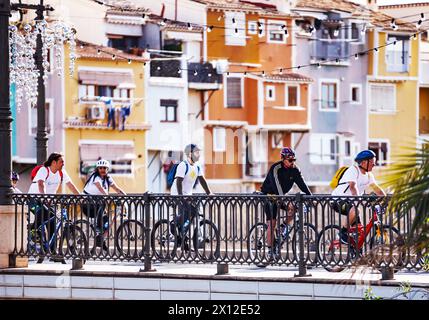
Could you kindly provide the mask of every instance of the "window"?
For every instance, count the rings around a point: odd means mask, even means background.
[[[351,84],[350,100],[351,104],[361,104],[361,85],[357,84],[353,84],[352,86]]]
[[[348,140],[344,140],[344,158],[350,158],[352,155],[352,141],[347,139]]]
[[[139,37],[129,36],[116,36],[110,35],[109,38],[108,42],[108,46],[111,47],[121,50],[125,51],[129,51],[132,48],[138,48],[139,46]]]
[[[391,85],[371,84],[370,87],[370,111],[377,112],[394,112],[396,109],[395,89],[395,85]]]
[[[336,164],[336,136],[333,134],[312,134],[310,138],[310,162],[316,164]]]
[[[232,108],[236,107],[240,108],[243,107],[243,78],[239,77],[227,77],[226,80],[226,107],[232,107]]]
[[[248,24],[248,34],[250,34],[254,35],[258,33],[258,29],[257,22],[255,21],[249,21]]]
[[[276,132],[272,134],[272,148],[275,149],[281,149],[283,146],[283,133],[279,132]]]
[[[213,151],[218,152],[222,152],[226,151],[226,132],[225,128],[221,127],[214,127],[213,130]]]
[[[355,41],[359,41],[360,39],[361,32],[359,32],[363,29],[358,27],[360,26],[360,25],[356,23],[351,23],[351,40]]]
[[[378,166],[384,166],[387,164],[389,157],[388,142],[374,141],[370,142],[369,141],[368,149],[369,149],[375,152],[376,156],[377,163],[375,164]]]
[[[257,25],[258,23],[258,36],[261,37],[265,36],[265,20],[263,19],[259,19]]]
[[[274,20],[268,20],[268,37],[267,42],[270,43],[286,43],[285,31],[282,27],[283,25],[286,26],[286,22],[282,21]]]
[[[167,100],[161,99],[160,104],[162,110],[161,113],[161,122],[177,122],[177,113],[178,101],[176,100]]]
[[[287,99],[286,99],[288,108],[289,107],[292,107],[299,106],[299,87],[297,86],[287,86],[287,91],[286,89],[287,95]]]
[[[132,90],[128,88],[120,88],[113,86],[86,85],[80,84],[79,87],[79,99],[93,98],[97,96],[102,97],[112,97],[116,99],[130,99],[132,94]]]
[[[47,134],[52,136],[53,132],[53,109],[52,102],[51,100],[47,100],[45,104],[45,119]],[[30,109],[30,124],[31,122],[30,134],[34,136],[37,134],[37,107],[29,107]]]
[[[323,110],[334,111],[338,109],[337,92],[337,83],[334,83],[322,82],[321,87],[321,109]]]
[[[231,46],[246,46],[246,37],[245,33],[246,25],[246,17],[244,12],[225,12],[225,44]]]
[[[266,100],[269,101],[275,101],[275,86],[268,85],[270,86],[266,86]]]
[[[79,144],[80,146],[80,174],[86,175],[94,170],[96,161],[102,158],[107,160],[112,164],[108,174],[114,174],[128,175],[132,174],[133,165],[133,161],[136,157],[135,155],[134,144],[132,141],[98,140],[81,140]]]
[[[407,37],[394,35],[396,36],[389,35],[387,42],[390,43],[396,41],[396,44],[392,44],[386,47],[386,56],[387,72],[407,72],[409,68],[408,66],[409,62],[409,40]]]

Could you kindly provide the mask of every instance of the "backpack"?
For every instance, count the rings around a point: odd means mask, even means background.
[[[331,188],[334,189],[340,184],[339,182],[343,176],[345,172],[349,167],[350,166],[341,166],[336,172],[329,185],[330,185]]]
[[[44,167],[44,165],[38,165],[32,169],[31,174],[31,181],[34,182],[34,178],[36,177],[37,173],[38,172],[40,168]],[[63,181],[63,174],[62,170],[59,171],[61,179],[61,185]],[[48,168],[46,179],[49,177],[49,173],[50,171]]]
[[[180,163],[173,164],[167,174],[167,188],[170,189],[171,189],[172,186],[174,181],[178,165],[182,162],[178,162]],[[187,162],[185,161],[186,168],[185,171],[185,175],[187,174],[189,167]],[[194,187],[194,189],[197,184],[198,178],[195,183]],[[201,167],[197,166],[198,170],[198,172],[199,174],[200,168]]]

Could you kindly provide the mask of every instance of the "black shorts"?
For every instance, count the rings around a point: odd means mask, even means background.
[[[347,216],[349,212],[353,206],[353,203],[350,202],[345,200],[337,200],[339,201],[331,202],[330,204],[331,208],[335,211],[341,213],[339,214],[343,215]]]
[[[280,209],[286,210],[288,209],[288,205],[284,203],[280,203],[272,201],[267,201],[264,206],[264,210],[266,217],[267,220],[272,220],[277,218],[277,214]]]

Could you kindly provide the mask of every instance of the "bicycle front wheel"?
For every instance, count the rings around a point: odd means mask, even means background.
[[[86,257],[89,253],[88,248],[88,242],[85,235],[84,231],[79,227],[72,224],[66,224],[64,227],[59,248],[60,255],[69,256],[73,258],[78,257],[82,257],[82,258]]]
[[[303,228],[304,234],[304,256],[305,260],[313,265],[317,263],[317,234],[316,229],[313,224],[305,223]],[[300,249],[299,248],[299,228],[294,228],[295,231],[292,240],[292,247],[294,259],[298,262],[299,260]]]
[[[247,244],[248,256],[252,262],[258,263],[263,260],[268,249],[266,246],[267,240],[267,231],[268,227],[267,224],[261,222],[256,224],[250,229],[247,240]]]
[[[404,244],[403,237],[401,237],[397,229],[388,225],[384,225],[379,227],[375,228],[375,231],[370,241],[371,257],[372,263],[377,267],[383,265],[385,266],[396,267],[398,268],[402,266],[404,257],[405,259],[405,253],[402,245]]]
[[[206,219],[199,222],[199,226],[194,229],[193,239],[193,243],[195,251],[201,259],[205,261],[216,260],[220,255],[220,236],[217,228],[214,223]]]
[[[142,257],[144,253],[144,227],[142,223],[136,220],[126,220],[119,226],[116,232],[115,241],[116,246],[119,255],[129,259],[138,259]]]
[[[151,244],[152,250],[155,256],[159,260],[169,260],[175,257],[177,248],[177,233],[175,225],[171,226],[169,220],[163,219],[155,223],[151,235]]]

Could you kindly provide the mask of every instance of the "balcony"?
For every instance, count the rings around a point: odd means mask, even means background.
[[[178,71],[181,70],[181,63],[180,59],[174,58],[176,59],[166,60],[153,60],[151,61],[150,72],[150,76],[153,77],[165,77],[182,78],[182,73]]]
[[[190,89],[203,90],[219,90],[223,80],[222,74],[218,74],[216,70],[211,63],[205,62],[207,63],[188,63],[188,84]]]
[[[346,59],[348,60],[350,53],[350,43],[342,40],[324,40],[322,39],[315,42],[312,47],[311,60],[316,61],[325,60]]]
[[[252,178],[256,179],[259,178],[263,178],[266,176],[268,165],[266,162],[257,162],[253,163],[247,162],[245,168],[245,174],[247,178]]]

